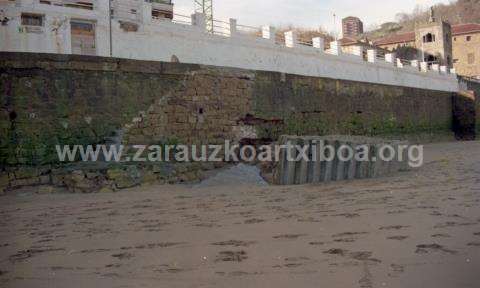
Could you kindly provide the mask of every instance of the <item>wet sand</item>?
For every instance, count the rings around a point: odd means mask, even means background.
[[[244,186],[192,188],[184,186],[161,186],[138,188],[113,194],[69,195],[21,195],[0,197],[0,287],[275,287],[480,287],[480,142],[434,144],[426,146],[426,165],[417,170],[402,173],[390,178],[294,187],[250,187]]]

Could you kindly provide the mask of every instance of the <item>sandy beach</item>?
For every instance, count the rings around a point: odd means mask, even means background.
[[[39,195],[26,191],[0,198],[0,287],[288,287],[450,287],[480,287],[480,142],[451,142],[425,145],[426,163],[422,168],[398,174],[387,178],[302,186],[245,186],[234,184],[224,186],[195,188],[184,185],[142,187],[116,193]]]

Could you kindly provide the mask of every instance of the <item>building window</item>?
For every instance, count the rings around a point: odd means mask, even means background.
[[[92,23],[79,21],[72,21],[71,24],[71,31],[82,31],[85,33],[79,33],[82,34],[89,35],[93,33],[94,33],[94,26]]]
[[[22,25],[27,26],[43,26],[43,15],[37,14],[32,14],[22,13],[21,17],[21,21]]]
[[[425,56],[424,61],[428,63],[429,65],[429,66],[433,64],[437,64],[438,63],[438,59],[437,57],[432,55],[427,55],[429,56]]]
[[[165,11],[157,9],[152,9],[152,17],[155,19],[165,18],[169,19],[173,19],[173,13],[169,11]]]
[[[475,57],[474,53],[469,53],[467,57],[468,58],[467,62],[468,60],[468,64],[474,64],[475,62]]]
[[[435,42],[435,35],[431,33],[429,33],[424,36],[423,37],[423,41],[424,43],[428,43]]]
[[[466,40],[467,42],[471,41],[471,36],[466,36]]]

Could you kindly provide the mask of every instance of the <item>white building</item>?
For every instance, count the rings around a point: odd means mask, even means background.
[[[49,53],[94,55],[103,56],[110,56],[110,50],[114,48],[114,38],[110,36],[110,32],[117,33],[136,31],[142,26],[150,22],[154,19],[173,19],[173,5],[170,0],[111,0],[112,23],[109,19],[109,0],[84,0],[80,1],[70,0],[0,0],[0,20],[2,24],[0,28],[0,50],[5,51],[40,52]]]
[[[445,91],[458,91],[458,84],[454,70],[449,71],[446,66],[438,67],[429,67],[417,61],[405,64],[398,60],[393,53],[378,60],[378,53],[373,50],[364,51],[364,47],[358,46],[352,54],[343,53],[339,42],[332,42],[328,51],[324,50],[323,38],[299,39],[293,31],[286,32],[284,36],[285,40],[279,41],[274,27],[250,27],[238,24],[234,18],[227,21],[214,20],[214,34],[207,32],[204,14],[197,13],[190,16],[173,15],[173,6],[169,0],[111,0],[111,20],[108,0],[18,0],[14,1],[0,0],[0,51],[72,54],[92,55],[133,59],[199,64],[278,72],[317,77],[321,77],[408,87],[422,88]],[[368,55],[368,60],[364,59],[364,54]]]

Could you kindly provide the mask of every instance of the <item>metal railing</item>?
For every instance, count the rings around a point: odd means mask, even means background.
[[[192,25],[192,20],[191,16],[190,16],[179,14],[174,13],[173,16],[172,22],[175,23],[185,25]]]
[[[313,42],[312,40],[298,39],[297,40],[297,44],[304,46],[314,47],[313,46]]]
[[[279,32],[275,33],[275,44],[280,45],[284,45],[285,43],[285,35],[282,33]]]
[[[55,1],[39,1],[40,4],[48,5],[61,6],[69,8],[73,8],[89,10],[94,10],[94,5],[93,1],[85,0],[81,2],[72,0],[59,0]]]
[[[247,36],[255,37],[256,38],[261,37],[262,33],[262,28],[260,27],[251,26],[245,25],[237,24],[237,33]]]
[[[225,21],[214,19],[213,20],[213,34],[226,37],[230,37],[231,35],[230,27],[230,23]]]
[[[170,0],[146,0],[146,2],[153,3],[158,3],[163,4],[172,5],[172,1]]]
[[[232,37],[233,29],[236,35],[249,36],[253,38],[263,38],[262,28],[248,25],[238,24],[234,27],[231,27],[232,23],[223,20],[213,19],[213,29],[212,34],[224,37]],[[286,37],[285,33],[278,31],[275,34],[273,43],[277,45],[299,47],[310,47],[314,50],[313,39],[298,38],[293,35],[293,39]],[[368,61],[368,50],[373,50],[366,47],[356,47],[343,50],[339,41],[338,46],[333,49],[332,48],[323,50],[324,53],[333,55],[344,54],[350,54],[358,56],[365,61]],[[194,25],[192,18],[192,16],[174,13],[171,21],[176,24],[188,25],[190,26]],[[392,66],[401,68],[413,67],[412,60],[397,58],[394,56],[390,59]],[[118,7],[114,16],[117,17],[119,11],[130,17],[136,18],[138,13],[124,7]],[[378,49],[380,50],[375,50],[375,60],[386,62],[387,54],[385,50]],[[432,65],[440,63],[437,61],[427,62],[427,70],[432,70]],[[159,17],[151,17],[156,20],[168,21],[170,19]],[[295,40],[295,42],[287,44],[288,40]],[[420,61],[419,64],[416,68],[421,69]]]

